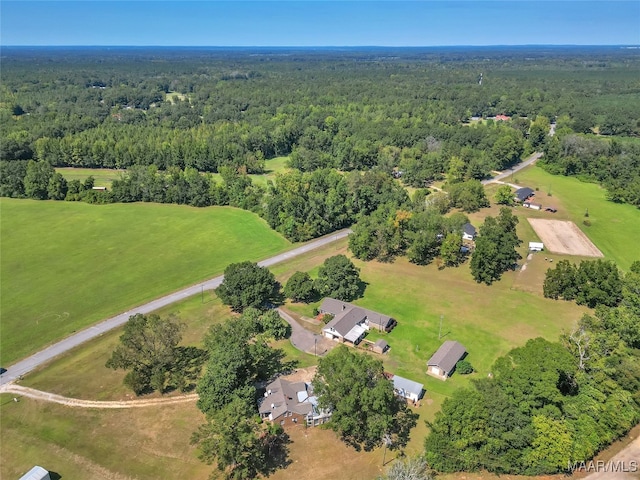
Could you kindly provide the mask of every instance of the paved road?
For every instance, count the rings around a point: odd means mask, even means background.
[[[130,316],[139,313],[146,314],[189,297],[199,294],[206,290],[213,290],[221,284],[224,276],[220,275],[214,278],[162,297],[103,321],[70,336],[8,367],[6,372],[0,377],[0,386],[16,380],[21,376],[46,363],[52,359],[96,337],[124,324]],[[317,239],[291,250],[257,263],[261,266],[268,267],[316,249],[345,237],[351,233],[351,229],[344,229],[327,236]]]
[[[480,182],[485,185],[492,183],[498,183],[508,177],[516,173],[522,169],[532,164],[544,154],[540,152],[535,152],[526,159],[512,168],[501,173],[489,179]]]

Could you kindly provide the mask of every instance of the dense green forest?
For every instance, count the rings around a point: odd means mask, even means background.
[[[330,167],[341,171],[377,169],[388,174],[400,170],[405,184],[420,188],[445,177],[455,180],[480,179],[517,161],[526,152],[545,149],[545,167],[556,174],[575,175],[606,184],[612,200],[639,205],[640,147],[636,141],[610,141],[609,135],[633,137],[640,133],[640,58],[634,50],[603,48],[348,49],[344,50],[157,49],[15,48],[2,48],[3,77],[0,93],[0,158],[2,162],[1,196],[31,196],[23,184],[26,166],[6,162],[37,160],[56,166],[127,168],[154,165],[158,172],[177,171],[221,172],[225,166],[240,174],[263,172],[265,159],[289,154],[291,166],[306,172]],[[226,202],[171,194],[162,200],[121,196],[104,196],[100,201],[164,201],[205,205]],[[511,116],[510,121],[477,121],[497,115]],[[549,124],[557,119],[556,137],[547,136]],[[248,201],[250,209],[262,208],[264,201],[260,199]],[[51,198],[67,195],[57,191]]]

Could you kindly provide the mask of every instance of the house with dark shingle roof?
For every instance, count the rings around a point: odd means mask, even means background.
[[[427,373],[437,378],[445,380],[452,374],[458,361],[462,359],[467,354],[465,347],[458,342],[449,340],[444,342],[435,354],[427,361]]]
[[[468,222],[463,225],[462,230],[462,239],[464,240],[473,241],[475,238],[477,234],[477,230],[476,229],[471,223]]]
[[[514,199],[519,202],[524,202],[528,199],[533,196],[535,192],[531,188],[527,187],[523,187],[517,190],[516,190],[514,195],[515,195]]]
[[[312,385],[304,382],[291,382],[282,378],[278,378],[266,386],[265,394],[259,401],[259,413],[262,418],[281,425],[284,427],[298,424],[310,426],[315,426],[324,423],[330,419],[332,413],[319,409],[317,397],[313,393]]]
[[[389,332],[397,323],[393,318],[379,313],[338,300],[330,298],[325,298],[319,308],[319,312],[323,314],[330,314],[335,317],[323,328],[323,335],[327,338],[333,339],[339,341],[347,341],[354,344],[359,343],[370,328],[374,328],[380,331]]]

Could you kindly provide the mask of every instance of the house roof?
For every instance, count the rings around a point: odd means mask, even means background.
[[[463,225],[462,229],[463,233],[471,236],[475,236],[477,232],[476,229],[471,223],[467,222],[467,223]]]
[[[320,311],[329,313],[335,316],[327,325],[325,329],[332,328],[342,336],[345,337],[356,324],[360,323],[366,319],[371,324],[379,325],[383,328],[387,327],[393,319],[386,315],[347,303],[342,301],[326,297],[320,306]]]
[[[379,348],[383,351],[389,346],[387,342],[385,340],[381,339],[380,339],[376,341],[374,345],[375,346]]]
[[[362,335],[367,330],[359,325],[355,325],[346,335],[344,335],[345,340],[347,340],[353,343],[355,343]]]
[[[517,190],[516,189],[515,195],[520,201],[524,201],[525,200],[534,194],[534,190],[528,187],[523,187]]]
[[[285,413],[289,412],[306,415],[313,411],[314,407],[311,385],[301,382],[291,382],[278,378],[266,386],[267,395],[261,398],[259,404],[259,410],[260,414],[272,414],[272,419],[276,419]]]
[[[35,466],[30,470],[18,480],[36,480],[49,479],[50,477],[49,472],[41,466]]]
[[[423,384],[395,375],[392,378],[394,389],[404,396],[408,394],[413,393],[419,397],[423,390]]]
[[[444,342],[435,354],[431,357],[427,363],[428,366],[436,366],[447,372],[451,372],[459,360],[465,355],[466,351],[465,347],[458,342],[449,340]]]
[[[366,314],[363,309],[356,307],[351,307],[337,314],[336,313],[332,320],[326,325],[325,329],[330,329],[332,328],[343,337],[344,337],[359,323],[364,321]]]

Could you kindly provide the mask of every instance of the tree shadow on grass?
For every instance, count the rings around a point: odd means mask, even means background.
[[[267,477],[279,470],[285,468],[293,462],[289,457],[290,450],[289,446],[292,442],[289,436],[286,432],[283,432],[270,440],[267,446],[268,451],[267,460],[259,473]]]
[[[363,280],[359,280],[358,282],[357,289],[357,296],[354,298],[362,298],[366,289],[369,284]]]

